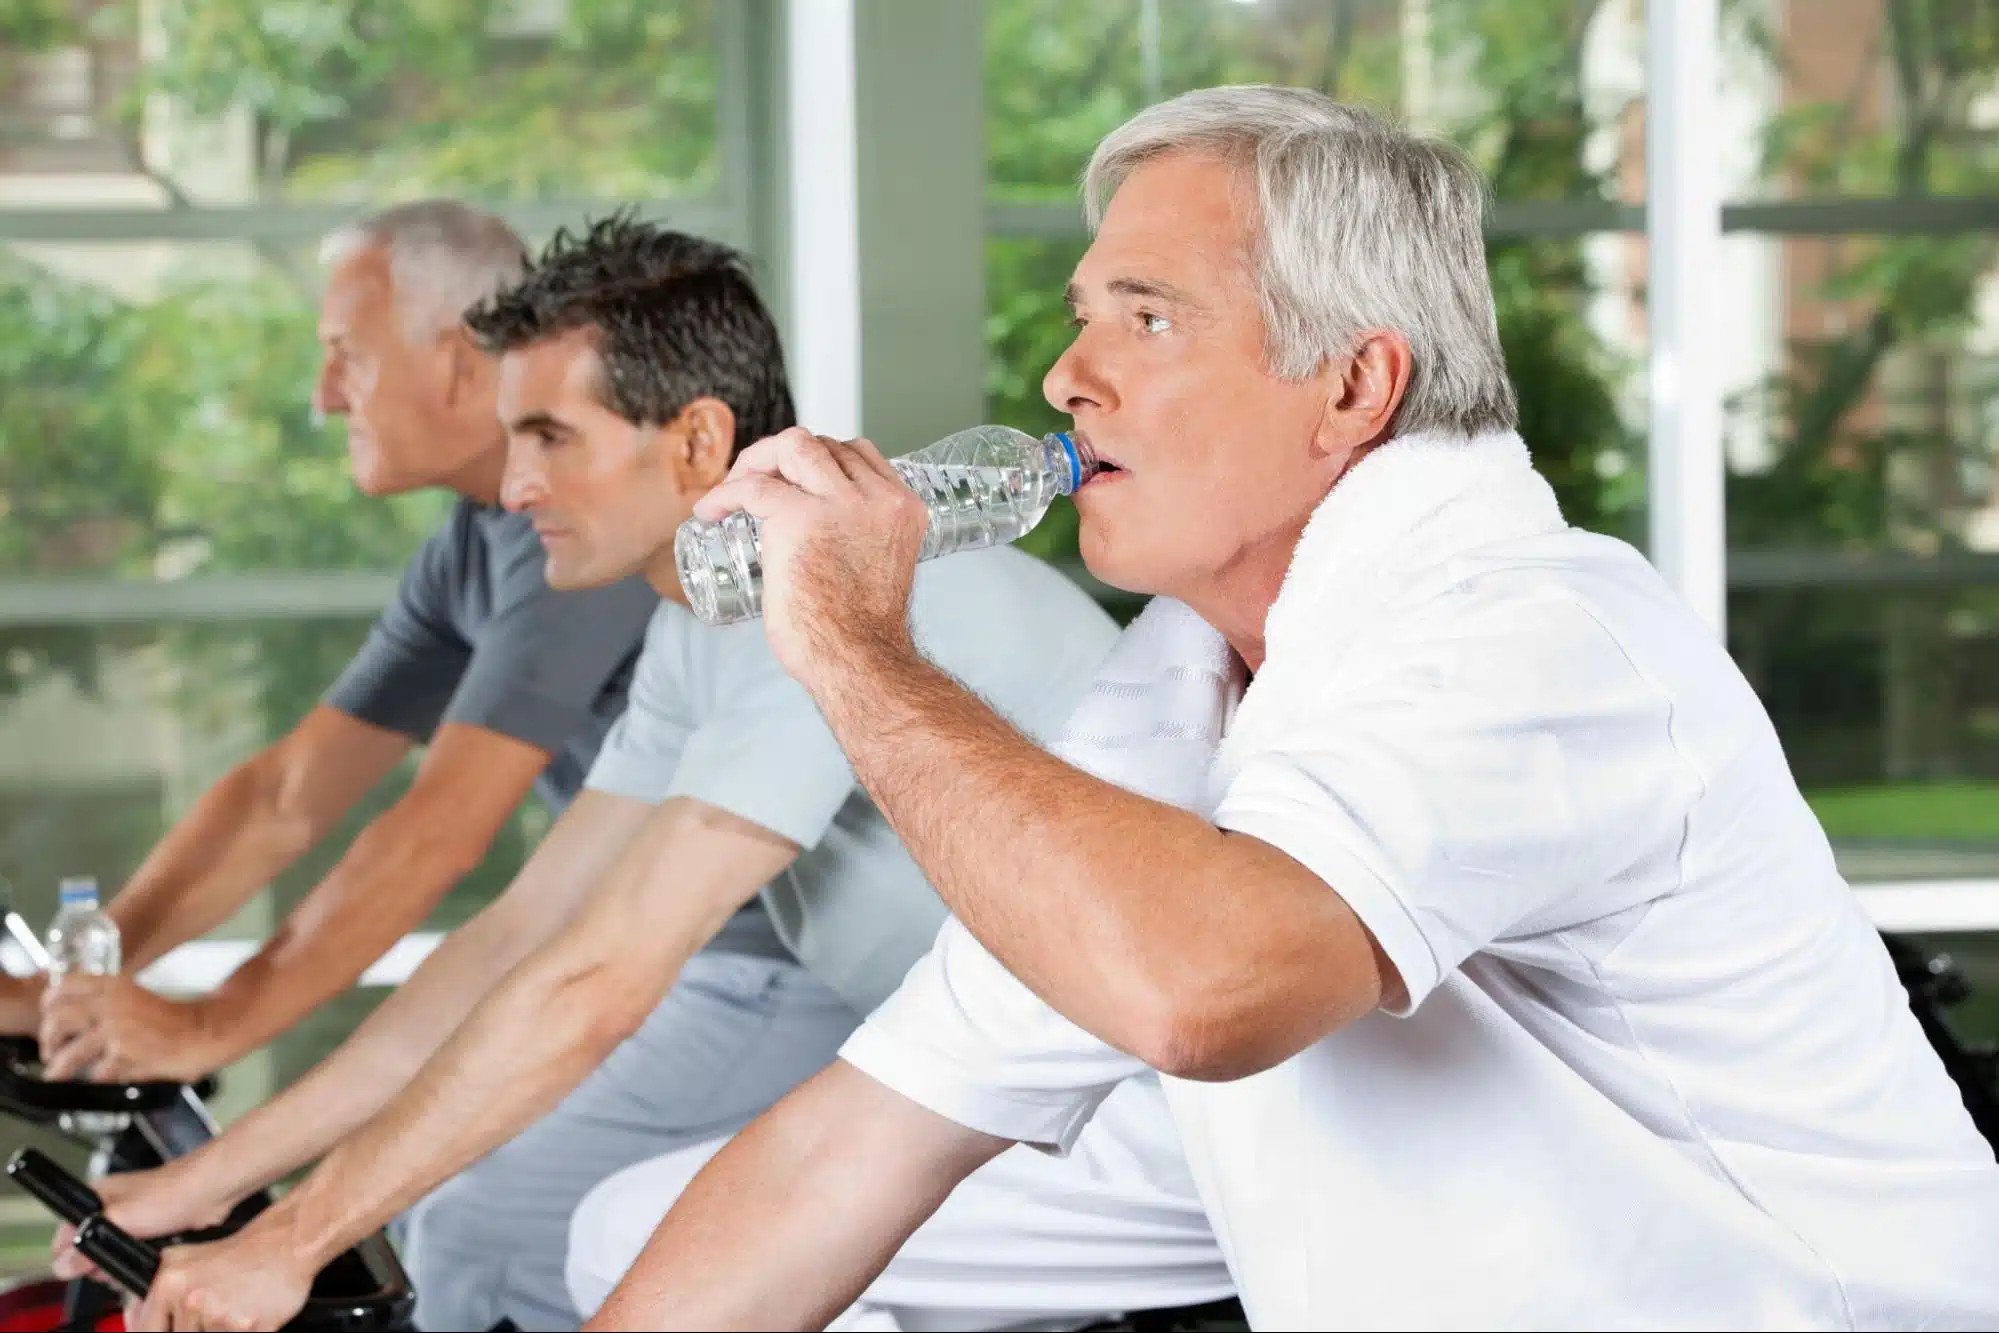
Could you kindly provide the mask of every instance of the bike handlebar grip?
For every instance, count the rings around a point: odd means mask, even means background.
[[[76,1248],[136,1300],[145,1297],[158,1270],[161,1260],[160,1251],[152,1244],[134,1237],[100,1214],[86,1219],[77,1229]]]
[[[73,1225],[80,1225],[103,1210],[102,1199],[85,1183],[35,1148],[23,1148],[16,1152],[5,1167],[8,1176],[65,1221]]]

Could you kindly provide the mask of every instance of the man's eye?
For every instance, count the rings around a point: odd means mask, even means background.
[[[1150,313],[1141,313],[1140,318],[1141,326],[1147,334],[1162,334],[1171,330],[1172,326],[1170,319],[1161,315]]]

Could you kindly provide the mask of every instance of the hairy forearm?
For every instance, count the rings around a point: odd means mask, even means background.
[[[818,682],[815,694],[864,783],[947,904],[996,958],[1052,1007],[1098,1038],[1165,1071],[1192,1078],[1235,1079],[1278,1062],[1379,1003],[1383,964],[1371,940],[1339,895],[1285,854],[1254,839],[1224,833],[1196,814],[1120,789],[1043,751],[944,672],[906,651],[877,651]]]
[[[1128,1052],[1138,1036],[1130,1028],[1157,1008],[1161,987],[1189,979],[1199,952],[1182,946],[1217,939],[1226,896],[1209,892],[1209,876],[1224,835],[1198,817],[1108,785],[1044,751],[941,670],[917,657],[856,663],[823,684],[818,699],[861,780],[954,913],[1009,970],[1070,1019]]]
[[[158,844],[107,908],[120,928],[127,970],[141,968],[171,949],[219,925],[313,845],[319,833],[310,818],[286,809],[275,797],[268,753],[237,767],[207,791]]]
[[[966,1176],[1010,1145],[943,1119],[888,1090],[843,1062],[835,1062],[745,1129],[698,1175],[655,1232],[644,1252],[587,1328],[595,1330],[821,1328],[859,1297],[913,1232]]]

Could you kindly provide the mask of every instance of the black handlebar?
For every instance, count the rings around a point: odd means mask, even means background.
[[[23,1148],[6,1165],[7,1176],[77,1229],[76,1248],[133,1297],[143,1298],[159,1268],[160,1252],[154,1245],[133,1237],[103,1216],[103,1200],[86,1184],[36,1149]]]
[[[79,1080],[45,1081],[40,1076],[40,1051],[33,1037],[0,1036],[0,1102],[29,1119],[45,1120],[67,1113],[123,1113],[144,1114],[171,1109],[181,1100],[186,1085],[174,1082],[104,1083]],[[205,1097],[214,1091],[212,1077],[193,1085],[197,1095]]]
[[[144,1299],[160,1266],[162,1245],[216,1239],[233,1232],[243,1209],[221,1228],[155,1242],[134,1237],[102,1215],[102,1200],[87,1184],[35,1149],[23,1148],[6,1164],[7,1175],[58,1215],[77,1226],[76,1248],[134,1299]],[[315,1280],[309,1300],[287,1329],[308,1333],[372,1333],[405,1325],[415,1300],[408,1279],[386,1242],[378,1235],[337,1257]]]
[[[76,1248],[133,1298],[143,1300],[159,1268],[161,1260],[160,1250],[149,1242],[135,1238],[100,1213],[86,1218],[76,1230]]]
[[[103,1202],[93,1189],[36,1149],[24,1148],[16,1153],[4,1168],[8,1177],[73,1227],[102,1212]]]

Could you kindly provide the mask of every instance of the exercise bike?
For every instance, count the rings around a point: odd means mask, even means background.
[[[1973,990],[1950,954],[1940,951],[1927,952],[1908,941],[1884,934],[1882,938],[1919,1024],[1964,1098],[1965,1105],[1979,1133],[1999,1152],[1999,1047],[1970,1043],[1960,1038],[1944,1012],[1970,999]]]
[[[217,1130],[204,1102],[215,1084],[48,1082],[40,1077],[38,1052],[33,1038],[0,1037],[0,1111],[33,1125],[55,1129],[92,1147],[91,1175],[154,1167],[193,1151],[214,1137]],[[142,1297],[157,1267],[159,1244],[196,1243],[232,1234],[268,1207],[272,1197],[264,1190],[244,1199],[218,1227],[150,1242],[129,1236],[102,1216],[102,1201],[88,1184],[36,1149],[19,1151],[6,1167],[9,1178],[78,1229],[78,1249],[129,1294]],[[316,1333],[373,1333],[408,1328],[415,1297],[410,1282],[385,1238],[378,1234],[335,1259],[319,1276],[307,1306],[289,1327]],[[115,1330],[125,1327],[119,1295],[94,1281],[65,1281],[43,1273],[0,1287],[0,1333],[36,1333],[56,1329]]]

